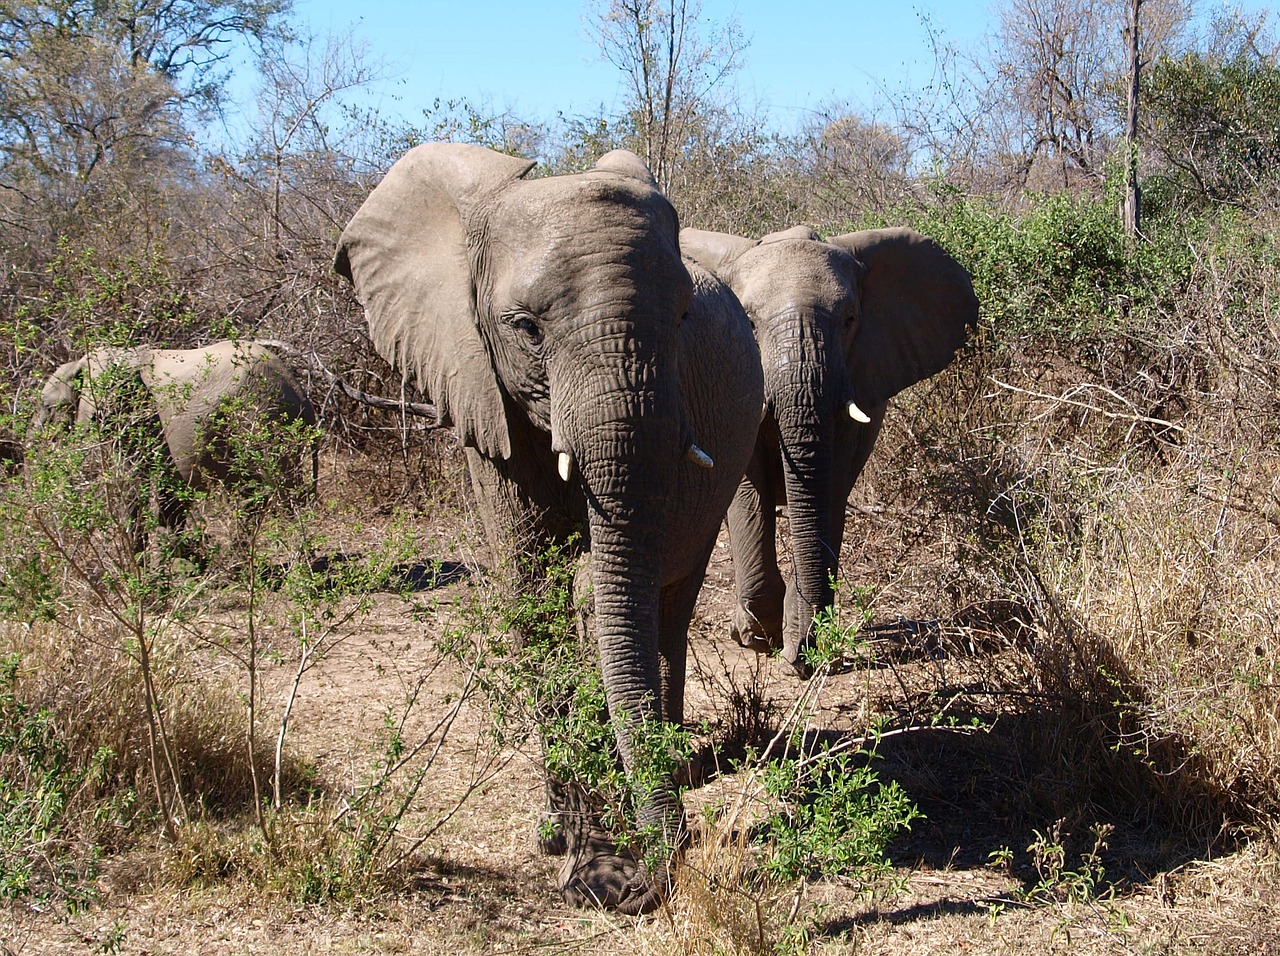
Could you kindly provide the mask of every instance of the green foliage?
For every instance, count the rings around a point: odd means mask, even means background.
[[[1153,315],[1169,307],[1185,287],[1193,261],[1183,233],[1159,235],[1151,242],[1135,245],[1128,240],[1114,206],[1103,200],[1064,193],[1030,198],[1028,208],[1018,214],[989,201],[942,190],[935,206],[902,208],[864,220],[862,227],[907,224],[936,240],[970,272],[982,312],[982,323],[993,347],[1023,349],[1029,340],[1074,347],[1111,336],[1146,335]]]
[[[0,352],[9,367],[25,370],[36,383],[53,369],[49,366],[99,347],[126,347],[142,342],[182,342],[197,335],[201,318],[196,296],[175,265],[161,249],[115,252],[61,237],[39,276],[27,277],[30,284],[11,309],[0,309]]]
[[[1178,57],[1162,56],[1152,67],[1142,87],[1142,103],[1148,135],[1145,145],[1160,155],[1160,169],[1144,183],[1145,202],[1152,211],[1173,213],[1185,208],[1202,209],[1218,203],[1238,204],[1274,190],[1280,163],[1280,67],[1266,59],[1243,52],[1225,63],[1192,51]]]
[[[670,788],[675,773],[692,755],[691,735],[685,729],[640,715],[609,714],[595,646],[579,625],[587,596],[574,593],[578,567],[578,541],[549,544],[540,555],[524,557],[518,573],[521,584],[509,604],[496,594],[483,595],[464,610],[462,622],[446,639],[452,653],[467,661],[477,654],[478,681],[491,709],[494,739],[502,747],[520,747],[532,735],[542,740],[544,769],[551,778],[581,794],[601,813],[603,823],[624,843],[631,843],[657,855],[669,850],[658,833],[646,831],[637,821],[636,810],[657,792]],[[632,747],[631,773],[625,772],[616,741],[623,736]]]
[[[799,721],[788,733],[785,752],[780,758],[765,754],[763,769],[764,788],[776,807],[762,828],[764,873],[778,881],[794,881],[820,875],[852,878],[866,886],[890,870],[884,854],[889,841],[921,814],[897,782],[883,783],[871,766],[876,758],[876,731],[863,743],[808,741]],[[807,660],[816,669],[811,681],[821,683],[834,667],[866,651],[866,642],[858,634],[870,617],[868,595],[856,590],[848,601],[840,600],[815,616],[815,647]],[[842,609],[847,605],[854,607],[851,621]]]
[[[767,819],[764,829],[767,850],[762,863],[766,874],[778,880],[796,880],[820,875],[850,877],[864,884],[889,871],[890,865],[883,854],[889,841],[921,814],[896,782],[882,783],[869,765],[875,749],[852,752],[827,745],[805,750],[797,739],[795,755],[768,763],[764,777],[766,792],[783,807]]]

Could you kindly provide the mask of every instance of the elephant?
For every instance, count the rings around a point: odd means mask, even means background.
[[[846,501],[875,444],[890,399],[903,389],[947,367],[977,321],[978,303],[968,272],[934,241],[907,228],[869,230],[824,238],[806,226],[799,226],[755,240],[718,232],[684,228],[680,238],[683,252],[729,285],[749,315],[759,345],[765,380],[765,407],[754,455],[727,514],[737,599],[731,613],[730,631],[740,644],[761,652],[778,651],[784,667],[803,679],[811,674],[808,650],[814,643],[814,614],[830,605],[844,528]],[[793,572],[787,584],[777,566],[776,515],[781,505],[787,506]]]
[[[191,497],[180,486],[203,492],[220,483],[247,501],[258,493],[265,478],[305,497],[314,494],[318,468],[316,416],[310,400],[284,364],[262,342],[224,341],[188,350],[147,347],[97,349],[60,366],[44,384],[30,427],[35,437],[75,425],[99,427],[115,453],[141,472],[127,480],[136,482],[123,514],[135,552],[146,546],[141,517],[144,499],[154,492],[159,526],[178,531],[186,522]],[[242,427],[303,422],[297,459],[291,456],[264,469],[262,462],[237,462],[236,435]]]
[[[753,448],[764,391],[759,358],[746,316],[728,289],[679,254],[677,215],[640,157],[623,150],[610,151],[585,172],[533,178],[533,162],[467,144],[429,143],[414,147],[394,164],[351,219],[339,239],[334,269],[353,284],[378,352],[422,387],[462,444],[487,539],[500,565],[520,587],[520,558],[577,541],[589,556],[593,632],[618,753],[630,780],[637,769],[636,728],[655,719],[682,723],[688,624],[718,530]],[[674,779],[651,789],[635,783],[638,825],[659,836],[644,863],[609,834],[548,778],[547,794],[552,821],[580,820],[566,826],[558,886],[566,901],[636,914],[651,911],[667,894],[686,826]]]

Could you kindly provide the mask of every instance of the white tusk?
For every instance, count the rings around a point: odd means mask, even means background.
[[[566,452],[560,452],[558,458],[558,465],[557,469],[560,477],[565,482],[569,481],[573,464],[573,460],[570,454]]]
[[[691,444],[686,453],[686,458],[693,463],[704,469],[714,469],[714,460],[695,444]]]
[[[871,419],[857,405],[854,401],[849,401],[847,407],[848,413],[851,418],[861,423],[870,423]]]

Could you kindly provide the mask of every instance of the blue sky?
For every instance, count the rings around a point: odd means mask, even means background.
[[[602,58],[587,26],[587,12],[606,0],[364,0],[294,0],[294,20],[317,36],[351,32],[384,67],[386,78],[367,93],[381,111],[415,121],[434,100],[467,99],[485,115],[506,111],[525,121],[550,122],[560,113],[570,116],[615,115],[624,99],[621,73]],[[878,114],[887,94],[923,89],[935,73],[930,34],[963,50],[977,51],[1005,0],[702,0],[702,18],[717,24],[735,17],[747,42],[740,71],[732,78],[737,97],[750,112],[767,112],[778,131],[792,131],[814,112],[840,103],[867,117]],[[1272,9],[1266,0],[1230,0],[1249,12]],[[1203,19],[1224,0],[1191,0]]]
[[[615,111],[622,101],[621,73],[602,58],[586,27],[587,2],[576,0],[370,0],[362,5],[338,0],[295,0],[295,18],[319,35],[351,30],[385,66],[389,78],[371,92],[380,108],[412,117],[435,99],[463,98],[496,111],[506,109],[525,120],[552,120],[558,112],[573,116]],[[924,18],[937,34],[966,47],[976,43],[992,15],[986,0],[923,0],[916,4],[889,0],[703,0],[702,18],[719,23],[735,16],[748,43],[734,84],[745,105],[766,108],[781,127],[793,127],[807,112],[836,101],[847,102],[866,113],[873,112],[881,90],[922,85],[932,75],[933,61]]]

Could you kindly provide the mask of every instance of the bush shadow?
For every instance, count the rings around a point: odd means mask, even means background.
[[[998,860],[1029,887],[1045,878],[1034,864],[1033,843],[1061,845],[1065,852],[1064,870],[1071,870],[1105,833],[1105,846],[1098,850],[1109,886],[1139,885],[1186,863],[1233,848],[1232,822],[1249,818],[1236,796],[1213,784],[1211,770],[1187,738],[1149,725],[1149,692],[1102,637],[1060,623],[1055,633],[1033,629],[1030,613],[1009,601],[1001,606],[943,621],[898,622],[869,627],[875,657],[845,663],[845,669],[892,667],[901,662],[968,658],[969,667],[952,671],[991,676],[934,685],[930,691],[903,696],[876,747],[875,767],[882,781],[899,783],[925,815],[890,845],[890,860],[898,867],[979,868]],[[998,675],[994,655],[1016,653],[1029,678],[1025,687],[1008,686],[1009,670]]]

